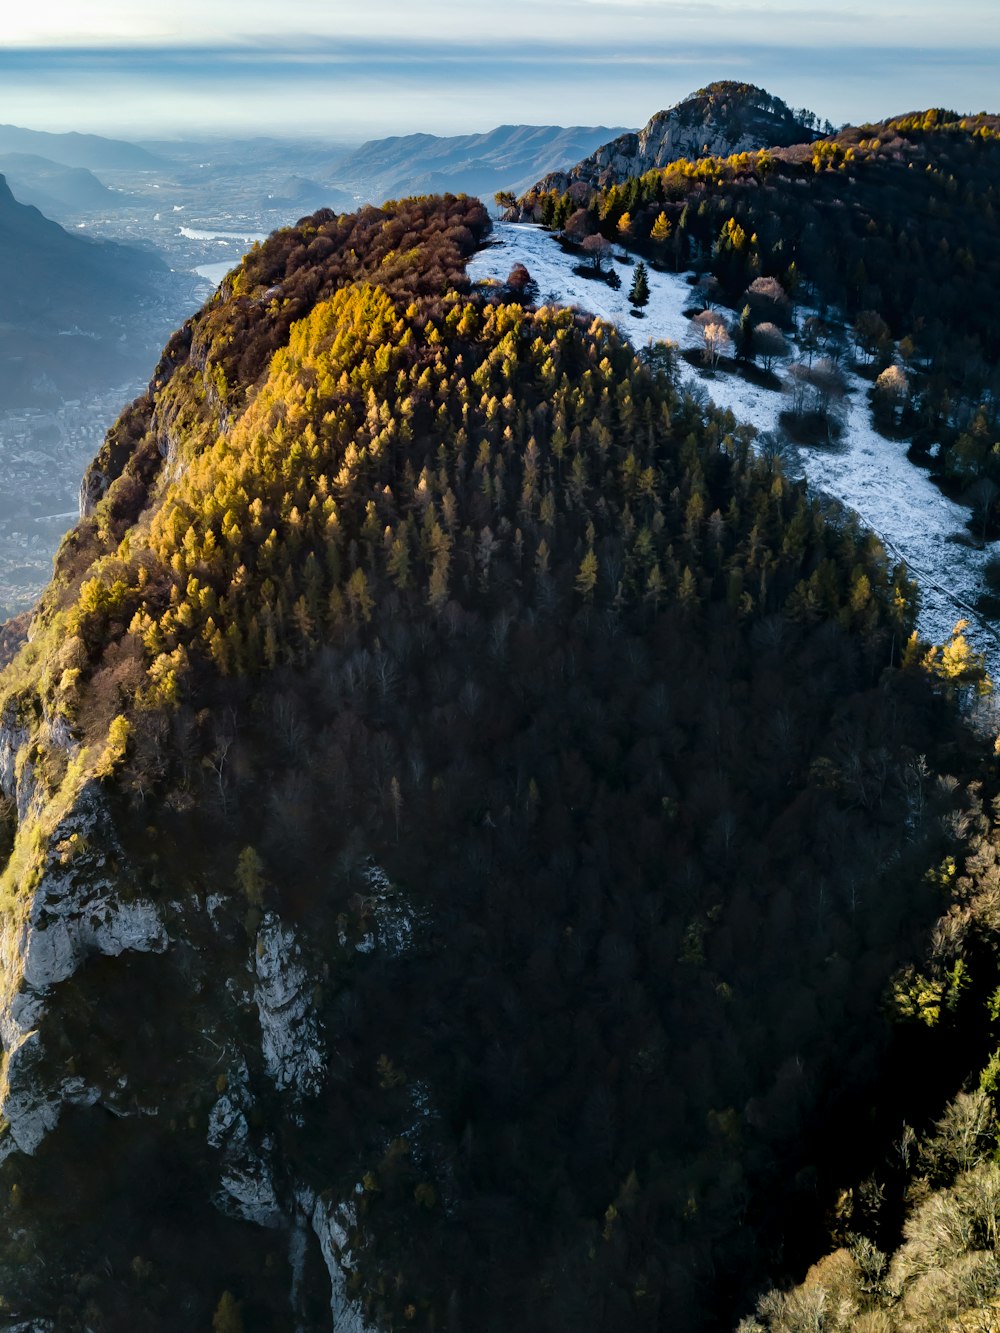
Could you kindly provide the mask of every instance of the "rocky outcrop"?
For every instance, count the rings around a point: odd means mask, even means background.
[[[398,956],[413,945],[417,928],[422,924],[413,906],[402,891],[391,880],[383,868],[373,862],[368,865],[365,875],[368,891],[359,904],[364,931],[353,947],[360,953],[368,953],[377,948],[389,956]],[[343,946],[348,942],[346,933],[341,931],[340,942]]]
[[[817,137],[784,103],[756,87],[734,83],[716,83],[667,110],[658,112],[639,133],[626,133],[598,149],[567,172],[552,172],[536,185],[533,192],[556,190],[561,194],[576,184],[598,190],[674,162],[787,146]]]
[[[46,1013],[52,988],[71,977],[85,958],[95,954],[114,957],[126,952],[163,952],[169,939],[157,907],[126,881],[122,852],[96,783],[87,784],[49,839],[45,862],[22,919],[7,921],[3,943],[6,993],[0,1006],[0,1034],[4,1055],[4,1076],[0,1092],[0,1109],[10,1128],[0,1144],[0,1160],[15,1149],[32,1154],[58,1121],[63,1103],[92,1105],[101,1094],[78,1077],[54,1078],[42,1072],[46,1046]],[[5,743],[14,744],[9,732]]]
[[[24,987],[40,999],[49,987],[71,976],[83,958],[94,952],[114,957],[125,951],[160,952],[168,946],[166,930],[155,905],[143,896],[124,897],[127,879],[122,852],[96,782],[84,787],[69,813],[52,834],[46,868],[33,893],[30,911],[22,930],[19,951],[23,960]]]
[[[24,766],[28,762],[27,755],[31,737],[29,730],[18,718],[13,708],[7,708],[0,719],[0,789],[4,796],[20,805],[28,799],[22,795]]]
[[[331,1333],[363,1333],[364,1322],[361,1310],[347,1295],[347,1277],[352,1267],[349,1237],[349,1230],[355,1221],[353,1207],[349,1204],[333,1202],[323,1197],[313,1198],[306,1192],[302,1197],[330,1277],[331,1287]]]
[[[253,1112],[253,1099],[249,1087],[249,1071],[244,1059],[238,1057],[226,1080],[226,1088],[210,1112],[207,1140],[210,1146],[221,1153],[223,1164],[220,1176],[220,1191],[216,1198],[217,1206],[223,1211],[264,1227],[275,1228],[282,1226],[286,1220],[275,1186],[270,1156],[273,1145],[266,1136],[260,1144],[255,1143],[249,1122]]]
[[[77,792],[43,844],[43,862],[24,879],[21,907],[8,917],[2,936],[5,993],[0,1004],[0,1032],[4,1061],[0,1108],[7,1126],[0,1140],[0,1163],[24,1154],[34,1158],[48,1136],[61,1134],[66,1108],[145,1123],[168,1138],[202,1106],[207,1195],[220,1214],[286,1237],[293,1281],[288,1306],[312,1327],[318,1300],[328,1307],[331,1333],[363,1333],[363,1312],[349,1294],[355,1214],[353,1202],[324,1173],[288,1155],[287,1136],[307,1130],[329,1073],[329,1042],[317,1009],[323,975],[321,942],[270,909],[247,940],[242,900],[226,894],[193,892],[157,904],[134,878],[122,834],[100,784],[91,780]],[[91,1062],[68,1059],[61,1031],[80,995],[101,996],[91,979],[104,960],[128,953],[167,955],[161,966],[182,977],[191,999],[190,1014],[181,1021],[175,1011],[154,1039],[128,1011],[101,1016],[124,1053],[151,1040],[175,1046],[169,1053],[178,1081],[158,1082],[156,1063],[144,1058]],[[411,948],[424,921],[380,867],[369,861],[350,939],[338,942],[345,958],[367,967],[366,954],[393,960]],[[12,795],[24,781],[25,755],[40,734],[50,743],[51,724],[43,719],[34,735],[11,714],[0,720],[0,781]],[[422,1131],[429,1114],[425,1088],[415,1085],[412,1149],[423,1159]],[[200,1047],[217,1053],[214,1096],[203,1102]],[[39,835],[53,809],[48,793],[40,811],[30,812],[21,836]],[[225,958],[224,985],[215,971]]]
[[[266,1069],[278,1090],[287,1091],[299,1098],[319,1091],[326,1065],[324,1045],[313,998],[315,980],[303,963],[301,946],[293,930],[272,913],[268,913],[257,935],[255,1000],[259,1016],[262,1052]]]
[[[28,726],[18,717],[14,708],[9,705],[0,717],[0,793],[15,804],[19,824],[24,824],[41,811],[47,796],[44,785],[38,781],[36,771],[36,742],[51,749],[63,750],[69,756],[75,755],[79,747],[65,718],[59,715],[44,715],[36,738]]]

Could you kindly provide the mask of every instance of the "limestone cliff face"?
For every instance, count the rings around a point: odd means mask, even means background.
[[[0,1090],[0,1189],[16,1201],[25,1179],[40,1193],[49,1161],[72,1156],[83,1144],[107,1173],[124,1137],[161,1145],[184,1133],[184,1157],[195,1155],[200,1206],[215,1213],[217,1227],[251,1225],[271,1253],[281,1253],[288,1327],[360,1333],[364,1317],[348,1291],[359,1182],[301,1168],[301,1157],[288,1152],[288,1134],[313,1133],[324,1096],[341,1071],[320,1011],[321,984],[332,956],[368,967],[397,956],[411,945],[416,923],[404,897],[379,867],[369,864],[363,928],[305,930],[272,910],[245,914],[240,895],[205,892],[158,871],[159,853],[122,830],[110,786],[92,777],[53,789],[38,758],[45,748],[61,744],[72,760],[74,743],[65,722],[19,718],[10,708],[0,720],[0,788],[20,814],[6,889],[17,889],[0,934],[0,1038],[4,1055]],[[0,1245],[0,1286],[17,1314],[0,1329],[47,1328],[53,1290],[77,1282],[59,1249],[61,1232],[48,1219],[40,1233],[20,1222],[32,1259],[11,1264],[21,1254],[15,1244]],[[75,1200],[64,1230],[67,1247],[75,1246],[93,1200]]]
[[[569,171],[551,173],[537,184],[535,192],[565,191],[576,184],[598,190],[676,161],[696,159],[707,156],[723,156],[770,147],[788,146],[815,138],[813,132],[798,121],[785,103],[752,86],[720,82],[669,109],[658,112],[640,132],[624,134],[599,148]]]
[[[33,1196],[43,1191],[48,1161],[72,1157],[82,1141],[107,1172],[124,1139],[162,1146],[183,1135],[183,1158],[197,1162],[191,1213],[215,1212],[213,1227],[251,1227],[272,1256],[267,1281],[283,1284],[290,1327],[360,1333],[363,1313],[349,1293],[357,1184],[311,1169],[288,1137],[314,1133],[318,1107],[339,1071],[320,1009],[323,975],[332,955],[372,967],[408,948],[415,926],[404,899],[379,867],[370,867],[364,928],[306,930],[271,910],[246,914],[240,897],[179,888],[176,878],[157,872],[158,855],[123,833],[108,786],[90,778],[76,789],[50,790],[32,764],[41,733],[9,714],[0,721],[0,785],[21,811],[12,864],[21,864],[18,901],[8,912],[0,941],[3,987],[0,1008],[3,1074],[0,1086],[0,1191],[17,1201],[24,1180]],[[48,1217],[41,1232],[20,1224],[32,1258],[14,1265],[18,1247],[0,1243],[0,1284],[13,1315],[0,1329],[49,1328],[48,1313],[74,1292],[77,1279],[52,1240],[61,1234]],[[95,1198],[88,1196],[65,1223],[67,1250],[76,1246]]]
[[[49,1002],[55,988],[72,977],[89,956],[117,957],[126,952],[163,952],[168,940],[159,910],[129,882],[119,844],[95,783],[86,785],[50,835],[42,872],[27,903],[21,926],[7,932],[4,967],[8,990],[0,1015],[0,1033],[4,1054],[4,1085],[0,1091],[0,1108],[9,1128],[0,1145],[0,1161],[15,1150],[32,1153],[58,1122],[63,1102],[91,1105],[103,1098],[112,1106],[123,1089],[113,1086],[96,1087],[77,1075],[62,1076],[45,1066],[51,1024],[59,1025]]]

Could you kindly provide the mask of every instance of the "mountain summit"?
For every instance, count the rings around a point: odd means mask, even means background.
[[[567,172],[552,172],[536,185],[536,190],[565,190],[578,181],[599,189],[681,159],[694,159],[705,156],[723,156],[770,147],[783,147],[816,139],[817,118],[807,111],[793,111],[786,103],[754,85],[730,81],[713,82],[672,107],[655,114],[641,131],[625,133],[604,145]]]

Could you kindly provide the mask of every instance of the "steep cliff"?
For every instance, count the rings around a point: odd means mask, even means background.
[[[852,1115],[889,1036],[879,1003],[887,980],[936,913],[936,882],[923,873],[943,852],[955,785],[935,781],[935,759],[959,743],[947,697],[900,649],[913,625],[912,587],[872,537],[786,481],[733,421],[678,391],[665,352],[637,356],[612,328],[568,310],[523,308],[494,288],[470,291],[463,264],[489,230],[478,202],[444,197],[307,219],[259,247],[167,348],[148,391],[115,425],[85,483],[83,519],[66,540],[26,644],[1,677],[0,769],[9,855],[2,878],[0,1281],[6,1326],[69,1329],[307,1329],[630,1329],[716,1327],[785,1246],[816,1225],[815,1144],[846,1152]],[[829,1056],[851,1049],[850,1077]]]

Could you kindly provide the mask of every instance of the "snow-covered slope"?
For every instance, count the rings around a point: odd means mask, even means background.
[[[958,618],[969,618],[976,648],[985,653],[992,678],[1000,673],[1000,634],[973,609],[983,586],[983,564],[988,555],[953,539],[966,535],[967,510],[943,496],[929,476],[907,460],[905,443],[887,440],[872,428],[865,381],[851,376],[848,415],[841,442],[832,447],[799,447],[791,451],[792,466],[808,477],[811,487],[851,508],[907,566],[920,587],[921,605],[918,627],[923,636],[935,642],[944,642]],[[650,271],[651,297],[642,321],[632,317],[627,296],[630,269],[618,263],[623,280],[619,292],[572,272],[577,259],[563,252],[550,233],[535,225],[497,224],[492,245],[478,253],[467,267],[472,280],[504,280],[515,262],[523,262],[538,285],[540,302],[577,306],[610,321],[638,347],[648,341],[670,340],[684,347],[692,344],[692,326],[682,312],[692,304],[692,289],[684,276]],[[706,391],[714,402],[764,432],[777,431],[783,396],[720,370],[709,376],[680,359],[682,381]]]

